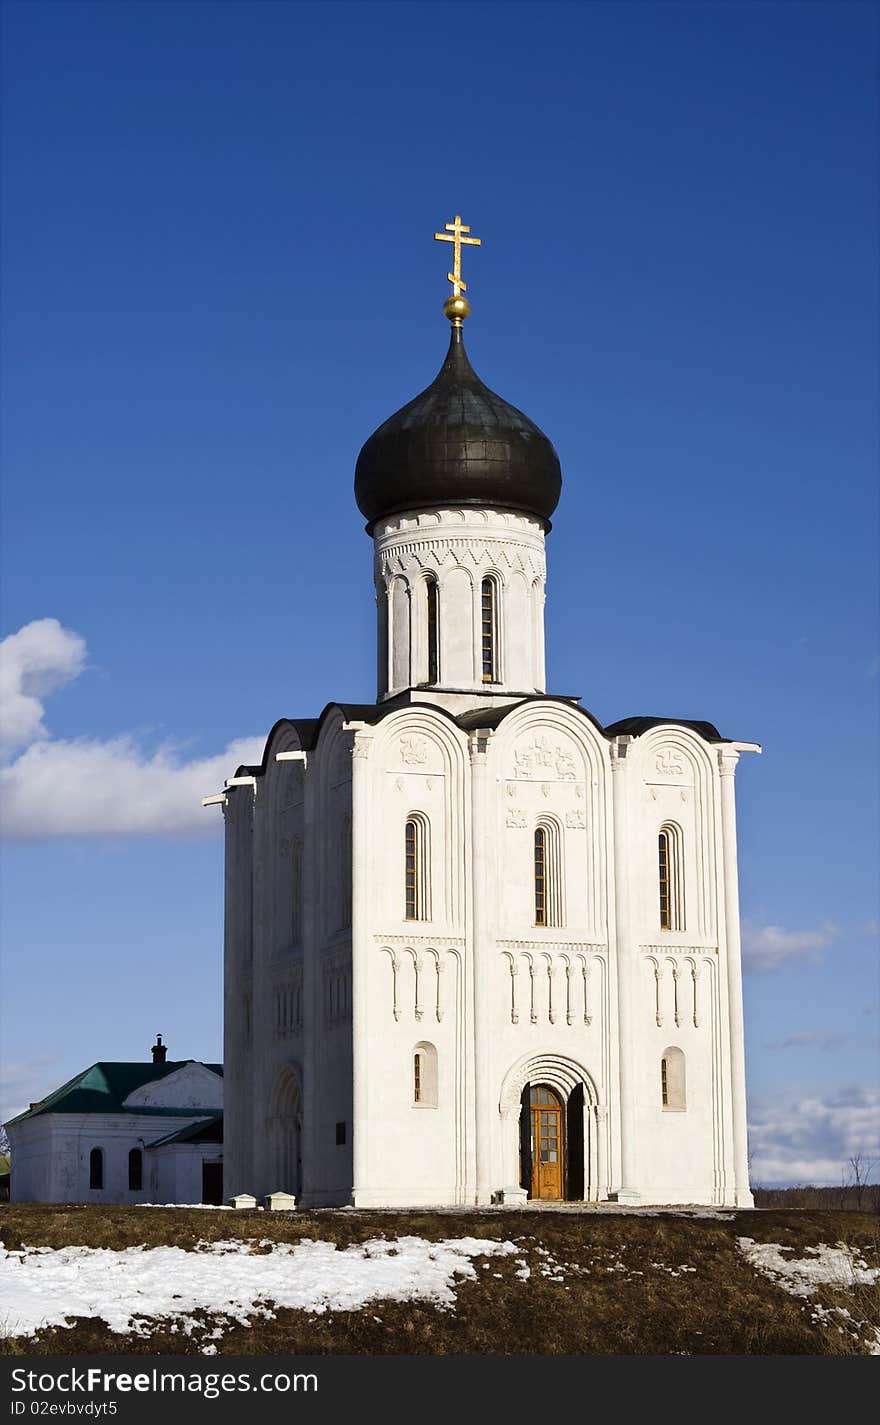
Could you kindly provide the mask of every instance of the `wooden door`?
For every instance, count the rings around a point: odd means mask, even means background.
[[[533,1199],[561,1199],[563,1195],[563,1169],[564,1155],[563,1132],[563,1107],[560,1099],[552,1089],[538,1085],[530,1090],[532,1178],[531,1195]]]

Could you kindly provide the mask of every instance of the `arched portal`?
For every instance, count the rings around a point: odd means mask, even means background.
[[[278,1072],[273,1089],[269,1119],[271,1191],[284,1191],[296,1196],[300,1195],[302,1182],[302,1135],[303,1101],[300,1072],[294,1064],[284,1064]]]
[[[553,1054],[526,1057],[511,1068],[505,1077],[499,1100],[501,1118],[506,1182],[518,1181],[533,1200],[595,1201],[607,1196],[607,1119],[593,1081],[578,1062]]]

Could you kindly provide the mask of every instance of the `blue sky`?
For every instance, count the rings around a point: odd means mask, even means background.
[[[221,1055],[222,855],[219,814],[197,803],[219,787],[242,739],[262,738],[279,715],[312,715],[331,699],[371,701],[375,694],[371,549],[351,494],[356,452],[378,423],[431,380],[445,353],[445,256],[431,234],[459,211],[484,244],[468,257],[470,358],[485,381],[537,421],[558,446],[565,486],[548,546],[548,687],[581,698],[603,722],[641,713],[712,719],[726,736],[764,744],[738,771],[748,1070],[755,1178],[766,1181],[839,1180],[850,1151],[878,1151],[877,816],[877,11],[869,4],[484,4],[30,3],[4,6],[3,621],[9,698],[3,897],[3,1117],[98,1058],[144,1058],[158,1029],[177,1058]]]

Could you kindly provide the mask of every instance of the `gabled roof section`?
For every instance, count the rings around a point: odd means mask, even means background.
[[[235,776],[264,776],[267,769],[269,749],[280,729],[295,728],[303,751],[311,751],[317,745],[325,719],[335,710],[340,711],[345,722],[361,722],[374,725],[401,708],[427,708],[449,719],[465,732],[480,728],[496,729],[510,713],[526,704],[537,703],[561,703],[588,719],[598,732],[609,740],[621,735],[637,737],[653,727],[666,724],[690,729],[709,742],[728,742],[711,722],[672,717],[640,716],[626,718],[605,726],[574,696],[554,694],[537,694],[515,698],[496,707],[481,707],[456,716],[439,704],[409,701],[408,692],[377,704],[346,704],[334,702],[327,704],[317,719],[279,719],[268,734],[261,764],[239,766]]]
[[[46,1113],[174,1113],[174,1109],[132,1109],[124,1106],[124,1101],[132,1092],[146,1084],[163,1079],[192,1063],[201,1061],[188,1060],[184,1061],[169,1061],[163,1064],[132,1062],[98,1062],[70,1080],[30,1109],[8,1121],[14,1124]],[[222,1077],[223,1064],[202,1064],[204,1068]]]
[[[381,721],[385,716],[401,707],[409,705],[404,698],[387,700],[380,704],[345,704],[337,702],[327,703],[318,718],[307,719],[281,718],[274,724],[268,735],[260,764],[240,766],[236,771],[235,776],[264,776],[267,770],[269,750],[276,736],[282,729],[292,728],[296,731],[302,751],[312,751],[318,743],[324,722],[333,711],[338,710],[346,722],[362,722],[372,725]]]
[[[174,1143],[223,1143],[223,1114],[218,1114],[189,1125],[175,1132],[169,1133],[146,1145],[148,1151]]]
[[[669,717],[644,716],[626,718],[607,726],[603,731],[608,738],[627,735],[638,737],[655,726],[668,725],[684,727],[694,731],[705,740],[711,742],[725,742],[731,740],[723,737],[715,726],[710,722]]]

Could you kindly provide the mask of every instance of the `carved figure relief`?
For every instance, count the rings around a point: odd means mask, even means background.
[[[408,766],[422,765],[427,761],[428,753],[428,747],[425,739],[417,736],[407,736],[400,739],[400,748],[401,760]]]
[[[655,761],[655,767],[657,771],[665,775],[680,776],[684,775],[684,763],[681,754],[669,748],[658,750]]]
[[[514,775],[518,778],[530,778],[536,773],[543,775],[542,769],[553,768],[558,778],[564,780],[574,780],[576,775],[574,758],[560,746],[552,746],[545,736],[537,736],[529,746],[521,750],[514,749]]]
[[[525,828],[527,824],[526,811],[516,808],[508,808],[506,815],[506,826],[509,828]]]

